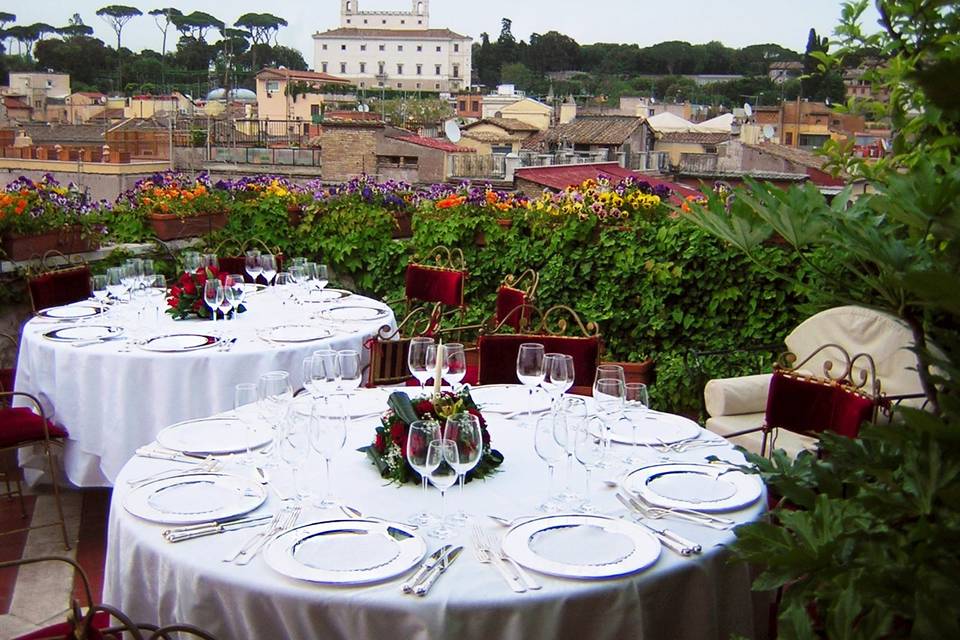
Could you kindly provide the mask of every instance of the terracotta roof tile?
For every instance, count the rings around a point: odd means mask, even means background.
[[[472,123],[464,127],[464,130],[469,130],[483,124],[491,124],[499,127],[509,132],[537,132],[540,130],[535,126],[514,118],[490,117]]]
[[[760,153],[766,153],[776,157],[781,158],[802,166],[821,169],[826,162],[826,158],[822,157],[804,149],[795,148],[768,142],[760,144],[744,144],[745,147]]]
[[[625,116],[586,116],[577,118],[569,123],[560,125],[533,136],[524,143],[524,148],[535,149],[545,148],[548,144],[562,142],[570,144],[584,144],[618,146],[626,142],[643,124],[643,119],[639,117]]]
[[[471,148],[458,146],[446,140],[435,138],[408,135],[406,136],[398,136],[393,139],[421,146],[436,149],[449,153],[472,153],[476,151]]]
[[[677,132],[667,132],[662,134],[656,141],[666,143],[675,143],[706,144],[711,145],[725,142],[731,139],[731,135],[726,133]]]

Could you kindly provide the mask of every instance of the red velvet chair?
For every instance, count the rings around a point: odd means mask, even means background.
[[[0,394],[0,453],[13,452],[24,447],[39,447],[46,458],[47,471],[50,475],[57,512],[59,519],[53,522],[40,525],[23,527],[13,530],[1,531],[0,536],[42,527],[59,526],[63,537],[64,545],[67,550],[71,548],[66,529],[61,501],[57,471],[54,467],[52,447],[55,443],[61,445],[68,435],[66,430],[48,420],[40,403],[34,396],[23,392],[5,391]],[[23,517],[26,518],[26,510],[23,499],[21,481],[21,472],[18,466],[0,470],[9,487],[12,480],[15,488],[1,495],[8,498],[17,495],[20,501]],[[28,400],[32,407],[11,407],[11,400],[15,397],[20,397]]]
[[[0,334],[0,392],[14,390],[15,374],[15,369],[18,344],[16,338],[10,335],[4,334]]]
[[[283,271],[284,257],[278,248],[272,248],[262,241],[254,238],[242,244],[238,244],[232,240],[226,240],[215,248],[206,251],[218,256],[219,271],[228,273],[243,275],[245,282],[250,283],[255,282],[246,271],[246,251],[255,249],[275,256],[277,272]]]
[[[91,272],[87,264],[61,268],[51,269],[27,279],[28,290],[32,307],[35,312],[47,308],[60,306],[88,299],[92,294]]]
[[[434,264],[426,264],[413,262],[408,265],[405,275],[405,300],[408,314],[417,306],[423,303],[431,305],[438,304],[455,312],[459,312],[461,325],[463,323],[466,307],[464,296],[466,280],[468,276],[465,266],[465,261],[461,250],[438,246],[430,251],[429,255],[433,256]]]
[[[534,271],[529,269],[516,279],[511,275],[506,276],[497,291],[494,320],[496,327],[504,323],[516,332],[520,332],[523,326],[530,323],[529,310],[525,307],[533,303],[535,293],[539,280],[538,274]],[[515,314],[511,313],[519,307],[521,312]]]
[[[502,384],[517,383],[516,370],[516,360],[520,344],[531,342],[543,344],[546,352],[553,352],[571,355],[574,359],[575,376],[574,387],[591,387],[601,357],[602,343],[598,327],[592,321],[584,325],[573,309],[563,306],[556,306],[542,313],[531,305],[516,308],[498,325],[498,329],[510,326],[511,316],[526,313],[539,321],[532,329],[524,333],[481,333],[478,341],[479,359],[478,384]],[[571,325],[579,329],[580,335],[563,335]]]

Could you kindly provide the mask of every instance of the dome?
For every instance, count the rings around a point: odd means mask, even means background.
[[[230,90],[230,101],[244,103],[257,103],[256,94],[250,90],[242,88],[239,88]],[[226,101],[226,90],[222,88],[218,88],[209,92],[206,97],[206,101]]]

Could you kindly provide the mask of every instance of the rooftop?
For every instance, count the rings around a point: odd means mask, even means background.
[[[543,149],[552,143],[585,144],[593,145],[616,146],[624,144],[643,124],[643,118],[630,116],[582,116],[569,123],[560,125],[530,137],[523,144],[523,148],[536,150]]]
[[[745,147],[762,153],[766,153],[789,161],[798,165],[817,169],[821,169],[826,162],[826,158],[806,150],[768,142],[760,144],[744,144]]]
[[[429,138],[421,136],[411,135],[401,135],[399,136],[391,136],[393,139],[424,147],[440,150],[449,153],[472,153],[476,151],[471,148],[458,146],[446,140],[437,138]]]
[[[578,185],[587,180],[607,177],[619,182],[627,178],[631,178],[648,183],[652,186],[664,185],[682,197],[689,195],[699,195],[698,191],[686,186],[666,181],[621,167],[615,162],[566,165],[559,165],[544,167],[532,167],[517,169],[515,173],[516,180],[522,179],[551,189],[562,190],[570,186]]]
[[[348,85],[352,83],[347,79],[320,72],[271,68],[264,68],[256,74],[257,79],[266,78],[274,78],[278,79],[332,83]]]
[[[103,127],[94,125],[24,124],[22,129],[32,140],[35,145],[63,143],[93,143],[99,145],[104,143]]]
[[[540,130],[537,127],[517,119],[512,118],[492,117],[476,121],[464,127],[464,130],[469,130],[483,124],[490,124],[501,128],[509,132],[536,132]]]
[[[318,32],[313,35],[313,39],[329,37],[372,39],[401,39],[405,40],[422,39],[431,39],[446,40],[451,39],[472,40],[472,38],[457,33],[445,28],[415,29],[398,30],[394,29],[369,29],[340,27],[322,32]]]
[[[690,132],[668,132],[661,134],[658,138],[658,142],[669,143],[677,143],[700,144],[712,145],[721,143],[730,140],[731,137],[729,133],[712,133]]]
[[[810,179],[807,174],[768,171],[724,170],[709,170],[681,169],[679,175],[686,177],[690,177],[708,179],[741,179],[747,177],[763,181],[781,181],[801,182]]]

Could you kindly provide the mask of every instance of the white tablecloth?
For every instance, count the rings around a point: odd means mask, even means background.
[[[17,365],[16,390],[38,395],[46,409],[55,411],[55,420],[70,432],[62,460],[68,481],[78,486],[111,486],[122,466],[140,446],[151,442],[163,426],[232,409],[236,383],[255,382],[262,373],[273,370],[289,370],[294,390],[302,386],[302,360],[318,348],[357,349],[366,365],[369,353],[361,347],[368,336],[374,335],[383,324],[396,325],[393,313],[373,322],[321,323],[337,333],[328,339],[298,343],[272,343],[262,339],[265,329],[284,324],[314,322],[306,319],[318,311],[317,303],[298,306],[291,302],[284,304],[270,289],[247,298],[247,312],[230,321],[189,320],[177,321],[164,315],[157,326],[140,334],[144,336],[178,333],[217,333],[225,338],[238,337],[238,341],[228,352],[212,348],[183,353],[154,353],[133,346],[125,353],[121,342],[111,342],[79,348],[44,338],[43,334],[64,325],[34,318],[24,328]],[[338,302],[386,308],[382,304],[360,296],[351,296]],[[91,320],[90,324],[113,324],[115,319]]]
[[[468,526],[451,541],[466,546],[463,554],[424,599],[400,593],[401,579],[361,587],[336,587],[297,581],[277,574],[258,556],[249,566],[236,566],[220,561],[227,551],[236,549],[252,533],[249,529],[173,544],[161,540],[162,525],[146,522],[129,514],[122,505],[129,490],[127,481],[172,466],[170,462],[134,458],[118,476],[111,507],[104,598],[138,620],[165,623],[176,621],[194,623],[223,638],[379,638],[476,640],[543,638],[599,639],[614,638],[727,639],[732,632],[754,638],[759,605],[755,609],[748,567],[731,563],[723,545],[733,541],[733,533],[668,520],[670,528],[704,545],[704,555],[685,559],[665,549],[651,568],[628,577],[589,582],[534,574],[543,589],[514,595],[491,566],[480,564],[473,556]],[[449,508],[462,507],[486,530],[499,536],[506,531],[483,514],[533,514],[546,489],[546,468],[532,450],[532,431],[500,416],[487,414],[494,446],[506,456],[500,474],[467,484],[462,503],[454,487],[448,496]],[[355,449],[370,442],[377,417],[352,421],[346,446],[334,463],[336,491],[341,501],[371,515],[405,520],[422,507],[439,508],[439,493],[432,489],[425,498],[418,486],[387,486],[367,459]],[[594,482],[595,503],[603,513],[624,514],[611,489],[598,480]],[[743,459],[729,447],[723,446],[689,451],[674,458],[701,461],[711,453],[737,462]],[[342,517],[341,511],[307,507],[299,523]],[[743,522],[757,518],[763,509],[763,497],[752,505],[726,515]],[[275,513],[281,506],[273,494],[257,513]],[[583,473],[576,469],[576,486],[582,490]],[[440,542],[427,538],[429,552],[439,547]],[[376,395],[370,402],[383,402],[383,395]],[[600,472],[601,480],[617,471]],[[661,455],[649,450],[651,462]],[[282,474],[270,483],[283,483]]]

